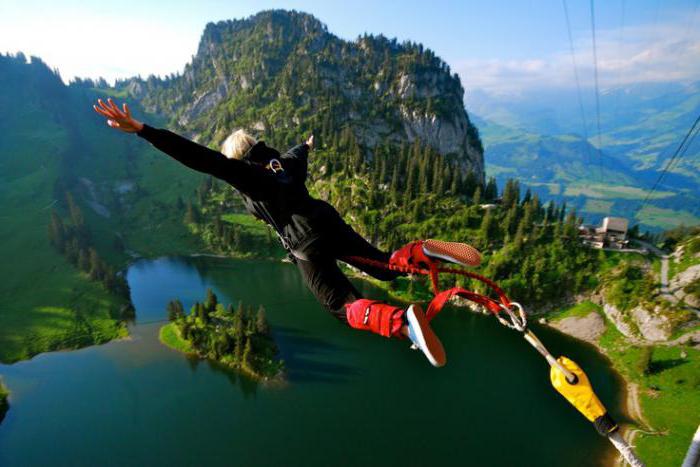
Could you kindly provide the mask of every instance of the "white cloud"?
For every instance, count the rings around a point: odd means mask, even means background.
[[[700,80],[700,32],[679,27],[676,23],[662,25],[639,27],[629,27],[625,29],[622,44],[619,30],[599,30],[596,36],[599,82],[602,88],[634,83]],[[575,86],[574,68],[567,40],[562,45],[562,50],[548,57],[523,60],[467,60],[455,63],[454,67],[459,74],[466,89],[483,91],[493,94],[517,94],[533,88],[556,87],[569,88]],[[574,45],[578,75],[582,86],[594,85],[594,65],[592,44],[590,36],[577,38]]]

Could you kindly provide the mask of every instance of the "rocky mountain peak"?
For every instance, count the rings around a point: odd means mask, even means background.
[[[267,10],[245,19],[222,21],[207,24],[200,40],[198,51],[181,75],[162,81],[146,82],[142,87],[130,82],[127,90],[149,110],[170,116],[173,123],[207,141],[219,142],[235,127],[254,129],[269,139],[269,133],[284,134],[285,140],[293,141],[293,135],[327,127],[338,130],[348,125],[370,157],[374,146],[391,144],[411,143],[418,139],[445,156],[454,157],[465,171],[470,170],[483,179],[483,151],[476,129],[469,119],[463,104],[464,91],[458,76],[451,74],[449,66],[430,50],[411,42],[401,42],[381,36],[364,35],[353,41],[346,41],[328,32],[327,27],[312,15],[295,11]]]

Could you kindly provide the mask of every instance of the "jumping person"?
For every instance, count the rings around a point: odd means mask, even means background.
[[[305,283],[321,304],[335,316],[353,328],[367,330],[388,337],[409,338],[426,356],[432,365],[439,367],[445,365],[446,357],[442,344],[431,328],[421,307],[415,303],[404,309],[380,301],[365,299],[338,267],[336,260],[345,261],[379,280],[391,281],[402,273],[355,263],[347,257],[363,257],[394,265],[426,267],[436,261],[448,261],[473,267],[481,262],[478,251],[466,244],[433,240],[413,241],[391,254],[377,249],[351,228],[330,204],[311,197],[306,187],[308,153],[313,147],[313,135],[304,143],[293,147],[283,155],[240,129],[234,132],[224,141],[220,152],[198,144],[167,130],[154,128],[133,118],[126,102],[121,109],[109,98],[106,104],[99,98],[93,110],[106,117],[110,127],[129,133],[135,133],[163,152],[190,168],[216,177],[232,185],[241,195],[247,211],[273,228],[299,270]]]

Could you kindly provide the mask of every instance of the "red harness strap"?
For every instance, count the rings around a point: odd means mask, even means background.
[[[428,269],[411,266],[400,266],[362,257],[352,256],[341,259],[351,264],[359,263],[374,267],[412,274],[428,275],[431,280],[434,296],[428,306],[426,315],[429,320],[436,316],[453,296],[459,296],[484,306],[493,314],[498,315],[504,308],[509,308],[511,303],[504,291],[493,281],[481,275],[465,270],[438,266],[432,263]],[[439,287],[439,273],[454,274],[473,278],[485,284],[495,292],[498,297],[498,301],[482,294],[459,287],[455,287],[441,291]]]

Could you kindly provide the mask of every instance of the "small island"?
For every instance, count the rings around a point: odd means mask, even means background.
[[[177,299],[169,302],[167,306],[168,319],[170,323],[161,328],[159,336],[162,343],[181,352],[216,361],[228,367],[244,373],[257,380],[269,381],[283,379],[284,362],[277,358],[278,349],[272,337],[265,314],[265,308],[261,305],[257,310],[239,303],[235,310],[231,304],[224,306],[211,289],[207,289],[204,303],[196,302],[192,307],[189,314],[185,314],[181,301]]]
[[[2,380],[0,380],[0,423],[2,422],[8,409],[9,409],[9,405],[8,400],[9,392],[3,384]]]

